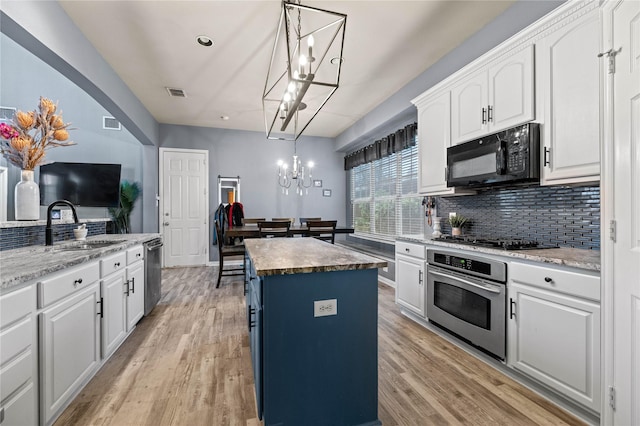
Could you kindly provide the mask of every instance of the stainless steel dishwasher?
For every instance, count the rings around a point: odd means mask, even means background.
[[[148,315],[159,301],[161,297],[161,256],[163,243],[162,239],[158,238],[145,243],[145,308],[144,315]]]

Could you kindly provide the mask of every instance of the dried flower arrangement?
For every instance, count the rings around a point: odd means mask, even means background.
[[[57,105],[47,98],[41,97],[37,110],[27,112],[19,111],[15,113],[12,126],[5,123],[0,123],[0,135],[3,139],[0,143],[0,151],[10,163],[24,170],[32,170],[45,162],[46,150],[55,147],[75,145],[73,141],[67,141],[69,134],[67,129],[71,123],[64,123],[61,113],[56,114]]]

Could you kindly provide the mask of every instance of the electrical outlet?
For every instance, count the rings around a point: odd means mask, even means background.
[[[314,317],[319,317],[326,316],[337,315],[337,299],[330,299],[326,300],[314,301]]]
[[[449,218],[456,216],[456,213],[454,212],[449,212]]]

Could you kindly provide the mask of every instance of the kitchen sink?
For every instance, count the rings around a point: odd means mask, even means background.
[[[59,246],[56,250],[63,251],[81,251],[86,250],[97,249],[107,247],[112,245],[119,244],[123,242],[123,240],[98,240],[94,241],[88,241],[76,242]]]

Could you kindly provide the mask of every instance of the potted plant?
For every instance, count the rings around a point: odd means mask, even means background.
[[[468,223],[469,219],[461,215],[454,215],[449,217],[448,221],[452,228],[452,235],[455,236],[461,235],[461,229]]]
[[[138,183],[135,182],[131,183],[127,181],[123,181],[120,186],[120,205],[116,208],[109,208],[109,212],[112,218],[115,227],[116,233],[126,234],[131,232],[130,225],[130,215],[134,207],[135,202],[140,194],[140,189]]]

